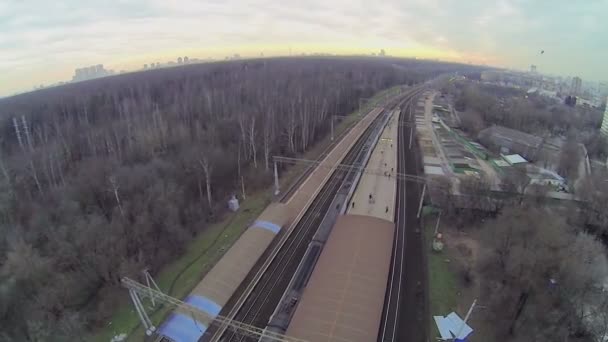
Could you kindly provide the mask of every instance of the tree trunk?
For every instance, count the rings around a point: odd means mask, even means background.
[[[266,117],[266,119],[264,125],[263,147],[264,151],[264,161],[265,171],[269,171],[270,146],[270,139],[271,131],[270,127],[272,119],[270,117]]]
[[[44,195],[44,194],[41,183],[40,183],[35,166],[33,161],[33,157],[31,157],[30,162],[31,171],[37,187],[40,193],[40,195]]]
[[[257,152],[255,140],[255,121],[256,123],[255,117],[252,117],[250,121],[249,138],[249,142],[251,153],[251,155],[253,159],[254,168],[257,168]]]
[[[211,176],[212,168],[207,157],[202,157],[199,161],[200,164],[203,170],[205,175],[206,191],[207,199],[210,210],[211,210],[212,206],[211,187],[210,180]]]
[[[526,292],[522,292],[520,295],[518,302],[517,310],[515,315],[510,325],[509,329],[509,333],[510,335],[514,335],[515,330],[515,326],[525,307],[529,294]]]

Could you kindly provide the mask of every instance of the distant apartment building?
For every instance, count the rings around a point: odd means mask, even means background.
[[[531,65],[530,68],[530,72],[532,73],[536,73],[537,71],[537,66],[535,65]]]
[[[72,81],[75,82],[87,80],[107,76],[113,74],[113,70],[106,70],[102,64],[101,64],[80,68],[75,69],[75,72],[72,78]]]
[[[602,135],[606,137],[608,137],[608,97],[607,99],[607,103],[603,116],[602,124],[600,130]]]
[[[571,89],[571,95],[578,96],[581,94],[582,83],[582,79],[581,78],[577,76],[572,78]]]
[[[495,71],[482,71],[480,77],[482,81],[491,82],[495,81],[499,81],[501,77],[500,76],[499,72]]]

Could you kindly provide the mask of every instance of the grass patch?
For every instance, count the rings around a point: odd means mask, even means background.
[[[449,263],[446,262],[447,256],[442,252],[436,252],[432,250],[431,245],[433,238],[434,229],[437,218],[437,215],[430,215],[425,217],[425,231],[427,244],[428,262],[430,315],[446,315],[450,312],[456,310],[458,299],[457,295],[458,289],[456,275],[450,270]],[[432,316],[430,320],[431,327],[430,331],[433,336],[440,336],[435,324]]]
[[[248,197],[238,212],[227,214],[221,221],[210,226],[192,240],[184,254],[173,262],[164,267],[154,278],[162,291],[174,297],[181,298],[185,297],[220,258],[229,247],[235,242],[251,221],[258,217],[268,204],[271,198],[267,190]],[[144,331],[139,319],[128,298],[125,296],[125,303],[116,313],[109,326],[98,333],[93,339],[95,341],[106,342],[119,333],[127,333],[130,341],[141,341],[144,335]],[[157,327],[163,319],[173,308],[164,306],[147,312]],[[144,305],[150,304],[145,301]]]
[[[255,220],[271,201],[271,190],[265,190],[247,196],[238,212],[226,214],[220,221],[206,228],[189,243],[184,254],[161,269],[154,277],[161,291],[174,297],[179,298],[185,298],[204,276],[240,236],[253,220]],[[128,341],[144,341],[145,332],[130,300],[126,291],[108,326],[100,329],[87,339],[97,342],[109,342],[113,336],[123,333],[128,334]],[[396,86],[380,92],[362,105],[361,112],[368,112],[388,97],[396,95],[400,92],[400,87]],[[150,309],[150,304],[147,300],[143,303],[155,327],[159,325],[174,308],[170,306],[161,306],[157,304],[156,309]],[[332,143],[328,134],[300,157],[307,159],[315,159]],[[281,175],[282,190],[288,189],[285,185],[291,184],[307,165],[294,165]],[[360,119],[356,110],[334,127],[337,137],[355,122]]]

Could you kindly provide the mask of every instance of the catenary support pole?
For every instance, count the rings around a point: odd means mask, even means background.
[[[279,194],[280,192],[278,174],[278,172],[277,163],[275,159],[274,164],[274,178],[275,192],[275,196]]]
[[[426,184],[424,184],[422,193],[420,199],[419,207],[417,215],[417,218],[419,218],[421,213],[423,202],[424,197],[426,189]]]
[[[472,304],[467,313],[462,323],[461,324],[459,329],[456,335],[456,339],[454,340],[458,339],[458,338],[462,332],[473,311],[476,304],[477,299],[475,299]]]
[[[434,236],[436,236],[437,235],[440,222],[440,218],[441,218],[442,211],[440,211],[438,217],[435,227],[434,232]]]

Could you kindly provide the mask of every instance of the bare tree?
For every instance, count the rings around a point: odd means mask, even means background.
[[[566,178],[571,182],[575,181],[578,174],[578,169],[581,158],[581,154],[578,143],[574,139],[570,138],[564,145],[561,150],[559,159],[558,172]]]
[[[488,221],[484,227],[485,232],[483,241],[489,249],[487,255],[479,259],[484,286],[485,300],[488,304],[498,338],[507,341],[517,341],[523,337],[536,336],[545,340],[563,340],[568,337],[578,335],[587,330],[585,316],[594,291],[608,272],[604,247],[587,234],[576,232],[554,213],[531,207],[515,207],[506,209],[496,220]],[[599,268],[588,267],[592,263]],[[564,329],[555,329],[556,325]]]
[[[253,160],[254,169],[255,168],[257,168],[257,159],[256,138],[256,132],[255,128],[256,118],[255,116],[252,116],[250,120],[248,136],[249,140],[249,145],[251,152],[251,156]]]

